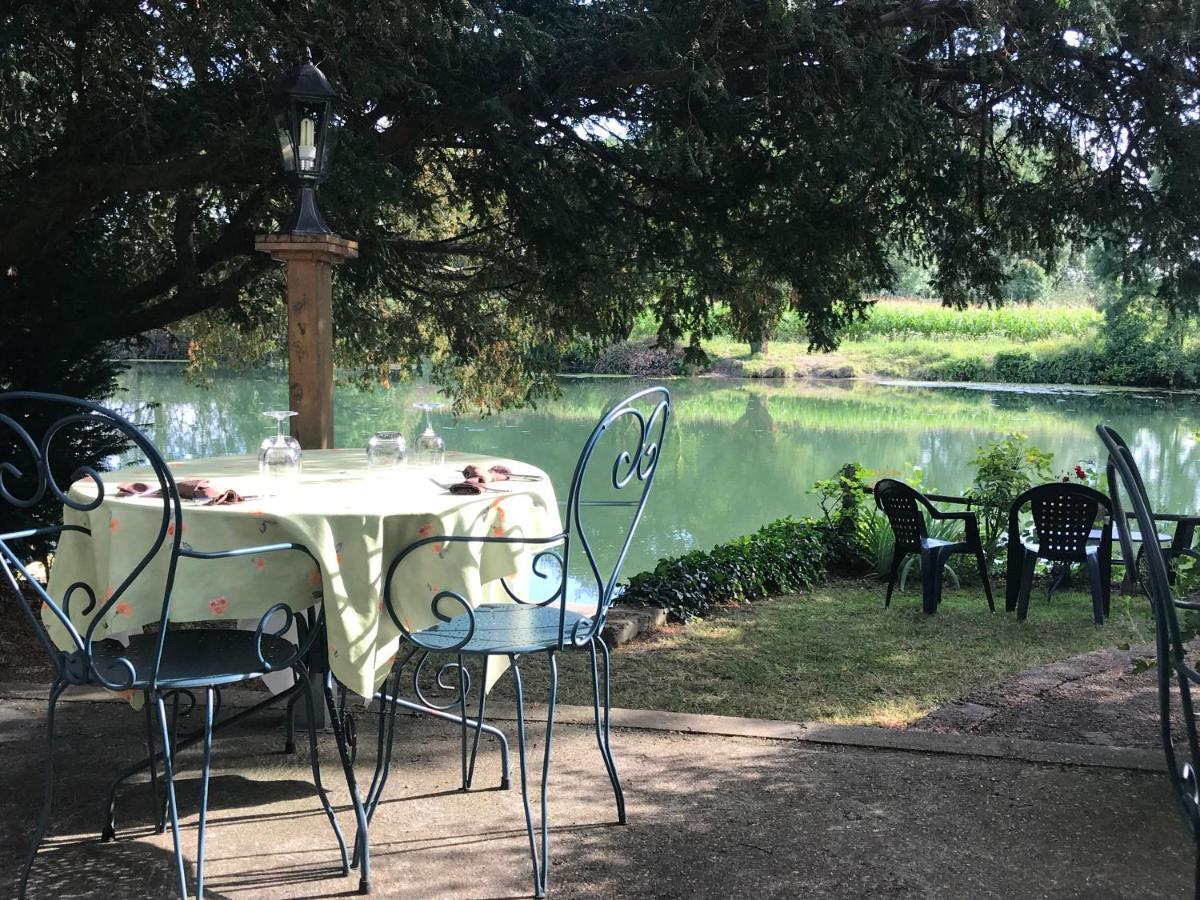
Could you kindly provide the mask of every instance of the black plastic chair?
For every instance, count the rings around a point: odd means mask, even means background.
[[[310,760],[317,794],[338,842],[344,875],[350,872],[345,843],[321,782],[311,694],[305,660],[317,637],[324,633],[323,612],[311,628],[284,603],[275,604],[262,615],[256,630],[177,629],[171,620],[172,591],[180,559],[207,560],[288,551],[312,555],[300,544],[284,543],[225,551],[199,552],[182,544],[182,509],[175,481],[163,458],[137,427],[117,414],[87,401],[62,396],[28,392],[0,393],[0,504],[25,526],[0,535],[0,569],[46,653],[54,674],[48,703],[44,807],[20,878],[19,895],[24,898],[29,875],[52,811],[56,702],[69,686],[98,687],[117,692],[136,691],[144,694],[151,787],[159,811],[157,759],[162,759],[180,897],[188,897],[175,791],[174,761],[176,740],[170,729],[163,699],[202,690],[206,697],[201,776],[195,892],[203,897],[205,833],[214,714],[219,688],[291,667],[302,687],[307,705]],[[79,447],[103,439],[109,448],[132,446],[149,461],[162,512],[154,538],[122,581],[102,598],[85,582],[72,583],[60,597],[52,597],[28,569],[38,545],[58,541],[64,535],[92,535],[80,516],[62,517],[60,509],[86,513],[100,508],[106,491],[99,472],[78,460]],[[133,633],[126,647],[113,638],[96,638],[96,631],[153,561],[166,566],[156,630]],[[70,492],[71,483],[90,478],[96,497]],[[65,649],[55,643],[45,623],[53,621],[69,645]],[[297,645],[281,637],[295,620],[302,638]],[[161,750],[155,747],[153,711],[157,711]],[[41,602],[38,611],[21,585]]]
[[[903,561],[910,554],[918,554],[921,560],[923,613],[929,615],[935,614],[941,600],[943,571],[950,557],[956,554],[974,554],[990,610],[995,610],[976,514],[970,511],[944,512],[937,509],[923,494],[902,481],[886,478],[878,481],[874,489],[875,504],[889,520],[895,539],[895,545],[884,607],[889,607],[894,587]],[[928,537],[925,513],[935,520],[954,520],[964,522],[964,540],[948,541]]]
[[[1149,597],[1155,620],[1160,732],[1170,783],[1182,817],[1196,848],[1194,895],[1200,900],[1200,778],[1200,747],[1191,692],[1193,685],[1200,684],[1200,673],[1187,661],[1177,610],[1180,604],[1173,598],[1166,555],[1158,544],[1152,541],[1142,544],[1146,578],[1142,584]],[[1144,534],[1154,534],[1154,518],[1139,471],[1128,448],[1117,432],[1104,425],[1098,425],[1097,431],[1130,501],[1138,529]],[[1177,696],[1187,749],[1177,748],[1174,735],[1173,699]],[[1119,532],[1123,533],[1122,543],[1132,543],[1129,522],[1122,516],[1117,519]],[[1187,760],[1180,763],[1181,751],[1186,752]]]
[[[1010,508],[1008,534],[1009,539],[1006,610],[1016,609],[1018,621],[1026,620],[1037,559],[1066,564],[1083,563],[1088,571],[1093,605],[1093,617],[1096,625],[1102,625],[1109,611],[1111,570],[1113,508],[1108,497],[1089,486],[1065,482],[1052,482],[1033,487],[1018,496]],[[1020,538],[1019,515],[1026,505],[1032,512],[1036,541],[1028,542]],[[1105,517],[1098,543],[1092,543],[1089,536],[1102,512]]]

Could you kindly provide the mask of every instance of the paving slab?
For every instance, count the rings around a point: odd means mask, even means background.
[[[551,777],[551,897],[1055,897],[1185,897],[1191,892],[1192,847],[1173,809],[1162,773],[1127,768],[1039,763],[1020,759],[815,743],[802,740],[622,728],[613,737],[624,779],[631,824],[615,826],[613,800],[590,728],[566,723],[556,730]],[[393,775],[372,831],[376,896],[417,898],[529,897],[532,882],[518,791],[500,791],[496,746],[485,739],[476,791],[459,792],[457,733],[428,719],[401,719]],[[336,845],[312,789],[306,756],[282,754],[282,713],[268,712],[220,737],[215,747],[207,860],[210,898],[310,898],[354,895],[358,878],[338,875]],[[36,865],[29,897],[168,897],[174,892],[169,838],[150,829],[149,789],[142,781],[121,793],[116,843],[96,841],[106,780],[143,747],[143,718],[121,703],[82,701],[61,706],[56,811],[49,839]],[[0,711],[0,892],[12,886],[40,804],[44,704],[34,699],[2,699]],[[189,872],[195,859],[198,751],[181,755],[180,793]],[[323,774],[348,840],[353,825],[331,735],[321,735]],[[359,774],[366,781],[374,764],[373,715],[361,714]],[[531,727],[531,759],[540,762],[541,730]]]

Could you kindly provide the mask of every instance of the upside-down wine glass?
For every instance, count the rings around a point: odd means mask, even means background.
[[[288,410],[263,411],[263,415],[276,421],[277,428],[275,436],[264,439],[260,446],[259,455],[259,470],[264,490],[268,494],[274,494],[283,483],[297,481],[301,475],[302,457],[301,446],[295,438],[283,433],[283,422],[298,413]]]
[[[432,412],[445,408],[443,403],[436,402],[420,402],[414,404],[415,408],[423,410],[425,414],[425,430],[417,436],[414,446],[414,458],[417,465],[432,466],[439,466],[444,462],[445,454],[445,442],[435,431],[432,424]]]
[[[366,449],[368,468],[372,473],[384,473],[396,470],[405,465],[408,457],[407,446],[404,436],[400,432],[394,431],[378,431],[369,438]]]

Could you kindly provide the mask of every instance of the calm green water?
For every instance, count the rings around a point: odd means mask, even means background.
[[[737,380],[679,380],[668,383],[675,401],[673,422],[647,515],[624,571],[627,575],[653,566],[656,559],[744,534],[777,517],[817,512],[810,485],[851,459],[881,472],[906,473],[913,464],[924,468],[927,487],[954,494],[968,487],[975,448],[992,437],[1019,430],[1054,455],[1056,469],[1065,470],[1081,459],[1102,460],[1093,426],[1103,420],[1117,427],[1132,445],[1157,508],[1175,511],[1200,509],[1200,451],[1192,434],[1200,425],[1200,396],[1189,393],[1139,393],[1089,390],[981,390],[956,387],[833,383],[766,384]],[[187,384],[176,364],[138,364],[125,374],[116,404],[126,409],[152,402],[159,406],[137,418],[152,423],[152,436],[169,459],[252,452],[273,426],[259,412],[287,406],[285,377],[275,372],[224,374],[209,389]],[[525,459],[548,471],[563,491],[589,429],[608,405],[643,384],[624,379],[566,380],[563,397],[533,410],[438,422],[449,448]],[[407,385],[368,393],[345,387],[337,392],[335,417],[339,447],[361,447],[375,430],[418,431],[417,400],[437,398],[428,385]]]

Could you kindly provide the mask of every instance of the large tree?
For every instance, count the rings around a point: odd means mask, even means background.
[[[0,383],[49,384],[70,368],[93,364],[104,343],[199,316],[198,333],[215,341],[228,331],[267,334],[278,327],[282,293],[278,272],[252,248],[253,234],[278,228],[292,202],[276,171],[267,99],[272,84],[306,47],[349,101],[336,178],[322,190],[322,206],[337,232],[360,240],[361,258],[339,270],[336,300],[340,360],[356,365],[430,358],[461,397],[489,404],[519,401],[543,383],[556,347],[575,336],[609,339],[624,333],[638,307],[652,297],[667,340],[705,332],[714,299],[729,298],[731,315],[771,319],[763,303],[791,304],[805,319],[814,345],[832,345],[839,327],[861,310],[863,290],[887,285],[896,249],[924,255],[947,302],[1000,298],[1004,263],[1014,252],[1051,258],[1063,243],[1107,236],[1135,258],[1154,259],[1152,290],[1176,308],[1193,305],[1200,290],[1200,146],[1197,5],[1183,0],[521,0],[505,4],[463,0],[62,0],[0,6]]]

